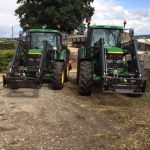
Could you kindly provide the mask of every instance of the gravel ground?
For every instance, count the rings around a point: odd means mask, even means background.
[[[54,91],[45,84],[40,90],[30,89],[19,89],[15,90],[9,89],[4,89],[1,82],[0,87],[0,150],[58,150],[60,149],[65,150],[112,150],[121,150],[119,149],[127,150],[129,149],[150,150],[150,102],[138,100],[137,99],[115,94],[107,95],[101,94],[96,88],[91,97],[83,97],[78,95],[77,87],[75,83],[75,76],[73,72],[71,75],[70,82],[66,83],[64,89],[60,91]]]

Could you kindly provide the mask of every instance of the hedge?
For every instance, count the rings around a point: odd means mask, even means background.
[[[7,71],[8,65],[10,62],[13,56],[13,53],[11,52],[8,52],[4,53],[0,53],[0,73],[3,73]]]
[[[6,41],[0,41],[0,50],[3,50],[8,49],[6,50],[11,49],[15,49],[15,43],[14,42]]]

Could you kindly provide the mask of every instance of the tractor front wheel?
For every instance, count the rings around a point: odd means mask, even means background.
[[[79,94],[86,96],[92,95],[91,94],[92,90],[93,78],[93,66],[91,61],[81,61],[79,71],[80,72],[79,75]]]
[[[51,77],[53,89],[58,90],[62,89],[64,85],[65,76],[64,71],[64,62],[55,62],[53,65],[52,73]]]

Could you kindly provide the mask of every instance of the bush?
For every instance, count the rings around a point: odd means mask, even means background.
[[[3,50],[8,49],[6,50],[11,49],[15,49],[15,43],[14,42],[6,41],[0,41],[0,50]]]
[[[13,53],[12,52],[8,52],[6,53],[0,54],[0,73],[3,73],[7,71],[8,65],[11,60],[13,56]]]

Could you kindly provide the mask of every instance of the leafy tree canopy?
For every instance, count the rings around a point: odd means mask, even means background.
[[[19,17],[22,28],[25,24],[30,24],[31,28],[40,28],[44,26],[46,26],[46,28],[49,28],[56,29],[59,24],[61,29],[59,30],[64,31],[69,33],[75,29],[76,29],[82,25],[85,19],[90,18],[93,14],[95,9],[91,6],[91,2],[95,0],[17,0],[17,3],[21,5],[15,10],[16,15]]]

